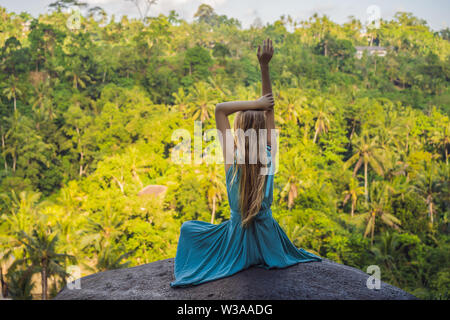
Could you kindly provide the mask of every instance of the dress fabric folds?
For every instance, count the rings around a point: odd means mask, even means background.
[[[231,211],[231,219],[217,225],[201,221],[186,221],[181,227],[174,267],[175,280],[169,284],[173,287],[182,287],[194,285],[230,276],[251,266],[258,266],[266,269],[277,268],[284,268],[298,263],[305,262],[322,261],[320,257],[305,250],[296,248],[276,221],[272,216],[271,206],[273,198],[273,170],[266,177],[265,195],[259,212],[250,225],[245,228],[241,227],[241,217],[239,209],[239,171],[233,181],[233,165],[226,173],[226,183],[228,199]],[[270,146],[266,147],[269,163],[272,170]]]

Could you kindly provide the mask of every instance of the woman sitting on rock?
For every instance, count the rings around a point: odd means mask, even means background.
[[[302,262],[321,261],[321,258],[303,249],[296,248],[272,216],[271,206],[273,198],[273,184],[275,163],[276,141],[272,133],[275,129],[274,116],[274,103],[269,74],[269,63],[273,55],[272,41],[269,39],[259,46],[257,54],[262,74],[262,97],[254,101],[239,101],[219,103],[216,107],[216,126],[220,134],[225,166],[228,199],[231,211],[231,219],[220,224],[216,225],[201,221],[186,221],[181,228],[174,268],[175,281],[171,282],[172,287],[195,285],[232,275],[253,265],[264,268],[283,268]],[[237,112],[234,123],[235,134],[234,140],[230,134],[230,124],[227,116]]]

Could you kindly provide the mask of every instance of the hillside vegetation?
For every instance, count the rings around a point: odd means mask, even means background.
[[[52,296],[64,285],[71,265],[79,267],[82,276],[99,271],[143,264],[175,256],[180,225],[191,219],[220,223],[230,217],[223,164],[174,163],[170,155],[181,139],[172,139],[176,129],[187,129],[191,134],[193,151],[194,121],[202,121],[203,131],[214,128],[214,107],[219,101],[256,99],[261,93],[260,77],[255,49],[267,36],[274,40],[275,54],[271,67],[274,88],[276,120],[280,133],[279,170],[275,177],[273,214],[294,244],[337,262],[365,270],[372,264],[381,267],[381,279],[424,299],[448,299],[450,290],[449,229],[450,67],[449,29],[434,33],[425,22],[408,13],[398,12],[392,21],[382,21],[379,29],[370,29],[363,35],[361,22],[355,19],[341,25],[317,14],[306,21],[295,22],[288,15],[270,24],[242,28],[239,21],[216,13],[208,5],[201,5],[193,22],[182,21],[175,12],[143,20],[108,17],[100,7],[82,16],[79,27],[67,24],[71,14],[58,10],[38,17],[12,13],[0,7],[0,263],[3,279],[13,299],[26,299],[41,291]],[[364,54],[360,60],[355,57],[355,48],[370,43],[388,48],[385,58]],[[138,192],[148,185],[162,185],[168,188],[163,197],[138,196]]]

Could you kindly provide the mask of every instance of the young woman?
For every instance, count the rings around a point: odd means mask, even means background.
[[[275,129],[272,91],[269,74],[269,63],[274,52],[271,39],[267,39],[258,49],[257,53],[262,75],[262,97],[254,101],[240,101],[220,103],[216,106],[216,125],[222,136],[221,142],[225,165],[227,193],[231,212],[231,219],[218,225],[200,221],[186,221],[181,228],[174,269],[175,281],[171,283],[172,288],[198,284],[232,275],[253,265],[268,269],[273,268],[283,268],[302,262],[322,261],[320,257],[301,249],[295,247],[272,216],[271,207],[273,196],[274,151],[276,143],[271,134],[271,129]],[[237,112],[233,128],[241,135],[235,135],[234,141],[230,141],[226,131],[231,129],[228,116]],[[253,161],[255,150],[260,159]],[[254,131],[253,141],[250,134],[242,134]],[[258,152],[262,146],[264,152]]]

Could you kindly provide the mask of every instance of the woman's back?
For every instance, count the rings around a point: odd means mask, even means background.
[[[239,194],[240,173],[238,169],[235,169],[235,164],[228,169],[226,173],[226,183],[228,199],[229,204],[231,211],[231,218],[234,222],[240,219]],[[264,196],[261,205],[260,211],[256,218],[258,221],[258,217],[268,213],[271,209],[271,205],[273,200],[273,184],[274,174],[267,174],[266,177]],[[266,148],[269,169],[268,172],[271,173],[270,169],[273,169],[272,162],[271,148],[268,144]],[[234,174],[234,170],[238,170],[235,175]]]

